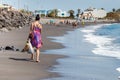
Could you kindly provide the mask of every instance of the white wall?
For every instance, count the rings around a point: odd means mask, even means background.
[[[91,12],[94,17],[100,18],[104,18],[107,14],[108,13],[104,10],[93,10],[95,11]]]

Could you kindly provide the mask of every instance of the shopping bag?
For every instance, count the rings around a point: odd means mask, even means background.
[[[29,48],[28,52],[33,54],[34,53],[34,49],[30,41],[30,40],[29,38],[28,43]]]

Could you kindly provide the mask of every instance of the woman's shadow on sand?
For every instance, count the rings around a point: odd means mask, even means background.
[[[30,59],[22,58],[14,58],[10,57],[9,59],[11,60],[20,61],[29,61],[34,62]]]

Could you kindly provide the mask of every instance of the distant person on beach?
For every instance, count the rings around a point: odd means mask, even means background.
[[[53,24],[54,22],[54,20],[52,19],[50,19],[50,24]]]
[[[40,49],[42,46],[42,41],[41,34],[42,26],[39,22],[40,18],[41,17],[37,14],[35,18],[35,21],[31,23],[30,31],[29,35],[30,33],[29,39],[30,37],[30,41],[32,45],[32,48],[33,46],[36,50],[36,62],[40,62],[39,57],[40,53]],[[31,54],[31,59],[34,59],[34,53]]]
[[[78,24],[76,21],[74,22],[72,22],[73,29],[74,28],[76,28]]]

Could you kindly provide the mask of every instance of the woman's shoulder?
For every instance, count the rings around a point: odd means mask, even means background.
[[[37,23],[38,27],[41,28],[42,28],[42,24],[38,22]]]

